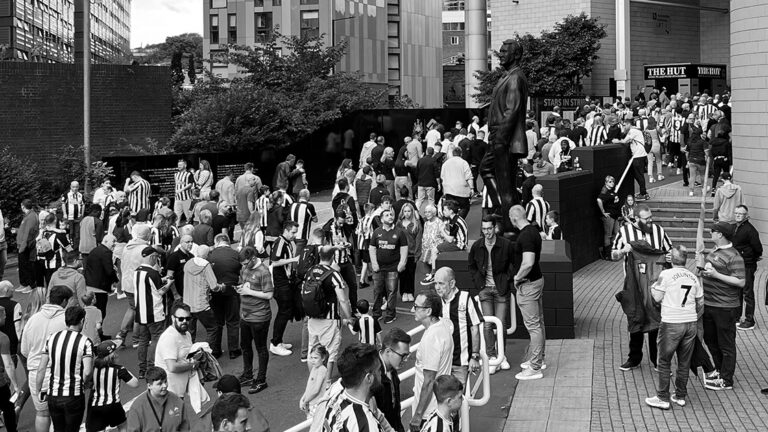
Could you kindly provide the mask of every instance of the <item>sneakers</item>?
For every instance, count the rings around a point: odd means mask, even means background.
[[[526,361],[526,362],[520,364],[520,368],[525,370],[526,369],[530,369],[531,367],[531,363],[530,361]],[[545,370],[547,367],[546,363],[542,362],[541,369],[541,370]],[[506,358],[505,361],[506,363]]]
[[[658,181],[662,181],[666,178],[663,175],[659,174],[658,177]]]
[[[678,168],[677,167],[676,174],[677,175],[681,175],[682,173],[682,169]]]
[[[656,396],[652,397],[650,397],[645,399],[646,404],[654,408],[657,408],[665,410],[669,410],[671,407],[670,402],[667,402],[660,399]]]
[[[628,360],[618,368],[623,371],[628,371],[632,369],[640,367],[639,366],[639,364],[635,364]]]
[[[404,294],[402,294],[402,301],[405,302],[412,302],[414,301],[414,297],[412,294],[406,293]]]
[[[422,285],[431,285],[434,281],[434,274],[430,274],[432,273],[428,274],[425,277],[421,282]]]
[[[705,387],[706,389],[718,391],[723,390],[733,390],[733,385],[727,385],[722,378],[718,378],[713,380],[705,380]]]
[[[308,361],[306,357],[303,357],[299,360],[303,363],[307,363],[307,361]]]
[[[740,321],[742,322],[737,323],[736,328],[739,330],[747,331],[752,330],[755,328],[755,323],[751,323],[745,320]]]
[[[525,369],[519,373],[515,375],[515,378],[519,380],[532,380],[539,379],[543,378],[543,374],[541,370]]]
[[[389,319],[384,320],[385,324],[389,324],[395,321],[398,318],[395,316]]]
[[[649,198],[651,197],[647,194],[637,194],[634,198],[638,201],[643,201],[651,199]]]
[[[248,391],[249,394],[253,394],[258,393],[268,388],[268,384],[265,382],[254,382]]]
[[[649,181],[647,181],[651,184],[655,182],[654,178],[651,176],[649,176]]]
[[[716,380],[720,378],[719,371],[714,371],[710,373],[703,373],[702,375],[702,379],[705,386],[709,382],[715,381]]]
[[[288,350],[291,350],[292,348],[292,344],[282,343],[279,344],[279,345]]]
[[[679,406],[683,408],[686,404],[686,400],[682,398],[678,399],[676,395],[677,394],[672,394],[670,398],[672,403],[674,403]]]
[[[692,197],[694,196],[694,191],[689,191],[689,196]]]
[[[382,304],[379,310],[385,311],[387,308],[388,303],[386,299],[382,302]]]
[[[501,364],[500,363],[500,368],[503,370],[507,370],[511,369],[511,367],[509,363],[506,358],[507,357],[504,357]],[[546,364],[542,364],[542,370],[546,368]]]
[[[272,354],[280,356],[288,356],[292,354],[292,352],[281,345],[276,346],[270,343],[270,345],[269,349]]]
[[[489,359],[489,374],[492,375],[496,373],[498,368],[498,366],[495,366],[491,364],[490,363],[495,362],[497,359],[497,357],[490,357]]]
[[[241,386],[244,386],[249,385],[253,383],[253,376],[251,375],[247,375],[243,374],[238,377],[238,380]]]

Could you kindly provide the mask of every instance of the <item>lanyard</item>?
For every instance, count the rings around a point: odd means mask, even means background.
[[[161,408],[161,416],[158,416],[158,414],[152,402],[152,400],[149,394],[150,393],[147,393],[147,397],[150,407],[151,408],[155,418],[158,423],[160,430],[162,430],[165,413],[165,409]]]

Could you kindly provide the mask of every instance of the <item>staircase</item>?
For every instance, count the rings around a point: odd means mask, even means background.
[[[693,197],[655,197],[643,203],[650,207],[653,217],[653,222],[663,227],[673,245],[682,245],[695,252],[698,221],[700,211],[701,195]],[[705,250],[708,251],[714,247],[708,231],[712,224],[712,218],[713,198],[708,196],[706,200],[704,226],[704,237]]]

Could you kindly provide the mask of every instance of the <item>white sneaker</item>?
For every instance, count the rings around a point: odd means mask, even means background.
[[[678,168],[676,171],[677,176],[678,175],[681,175],[682,173],[682,169]]]
[[[498,368],[497,366],[489,365],[489,374],[492,375],[496,373]]]
[[[543,378],[543,374],[541,370],[535,370],[528,368],[530,369],[525,369],[519,373],[515,375],[515,378],[519,380],[532,380],[539,379]]]
[[[507,357],[504,357],[500,366],[502,370],[507,370],[511,369],[511,367],[509,363],[506,358]],[[545,367],[545,365],[541,365],[543,366],[542,369],[546,368]]]
[[[526,369],[530,369],[531,367],[531,363],[530,361],[526,361],[526,362],[520,364],[520,368],[525,370]],[[547,367],[546,363],[542,362],[541,369],[541,370],[545,370]],[[505,361],[506,363],[506,358]]]
[[[276,346],[270,343],[270,347],[269,349],[271,353],[280,356],[288,356],[292,354],[292,351],[289,350],[280,345]]]
[[[663,175],[659,174],[658,177],[658,181],[661,181],[665,179],[665,177]]]
[[[653,177],[650,177],[649,179],[649,183],[654,183],[655,181]]]
[[[694,196],[694,192],[693,191],[689,191],[689,196],[693,197]]]
[[[650,397],[645,399],[645,403],[650,406],[656,408],[662,409],[665,410],[669,410],[671,407],[670,402],[667,402],[663,401],[656,396],[652,397]]]
[[[292,348],[292,344],[282,343],[279,344],[279,345],[287,350],[291,350]]]
[[[383,301],[381,307],[379,308],[383,311],[387,309],[387,301],[385,301],[387,300]]]
[[[686,400],[684,399],[678,399],[676,395],[677,394],[672,394],[670,398],[672,402],[676,404],[681,407],[684,407],[686,404]]]

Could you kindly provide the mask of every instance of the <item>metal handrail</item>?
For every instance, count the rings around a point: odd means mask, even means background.
[[[497,352],[502,354],[497,356],[495,361],[491,362],[487,356],[484,332],[481,328],[480,334],[481,346],[480,354],[482,362],[481,373],[474,385],[471,385],[471,374],[468,375],[465,394],[460,413],[462,431],[469,432],[469,406],[482,406],[488,403],[491,394],[490,383],[490,366],[499,366],[504,359],[504,340],[503,323],[496,316],[483,316],[484,320],[496,326],[496,338]],[[308,419],[286,430],[285,432],[301,432],[310,428],[312,424],[312,419]],[[413,406],[415,396],[411,397],[401,402],[401,414]],[[398,375],[401,381],[414,376],[416,371],[415,366]],[[422,324],[407,332],[411,337],[425,330]],[[512,330],[516,329],[516,312],[512,311]],[[409,352],[413,353],[418,349],[419,343],[411,344]],[[474,398],[482,384],[483,394],[479,400]],[[511,299],[511,309],[514,309],[514,295],[510,295]]]

